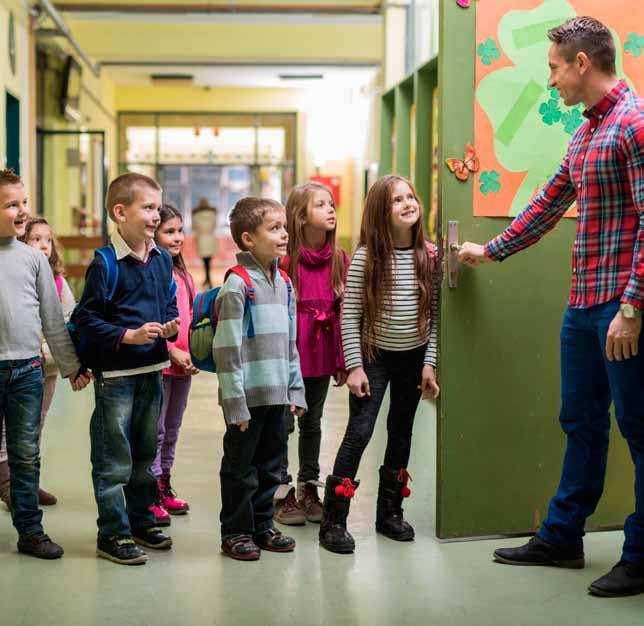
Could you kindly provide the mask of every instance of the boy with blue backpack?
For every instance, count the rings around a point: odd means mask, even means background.
[[[273,527],[273,497],[281,479],[281,460],[286,452],[287,437],[284,425],[284,413],[287,408],[298,415],[306,410],[305,392],[296,345],[295,300],[289,278],[278,266],[278,259],[286,255],[288,238],[284,208],[273,200],[258,198],[243,198],[236,203],[229,217],[232,238],[241,250],[237,257],[238,265],[230,270],[215,302],[217,324],[212,349],[219,381],[219,399],[227,425],[223,441],[224,451],[220,473],[222,496],[221,525],[222,551],[234,560],[259,560],[261,551],[292,552],[296,542]]]
[[[72,316],[81,361],[94,372],[96,405],[90,424],[92,475],[98,511],[97,555],[120,564],[132,565],[146,563],[147,555],[138,545],[156,549],[169,549],[172,539],[155,526],[155,518],[150,508],[157,495],[156,481],[150,470],[156,454],[158,425],[162,396],[162,371],[170,365],[166,340],[176,337],[179,323],[172,261],[169,254],[154,244],[154,235],[160,220],[161,188],[153,178],[128,172],[112,181],[107,192],[106,204],[110,217],[117,225],[109,246],[99,249],[87,272],[83,295]]]

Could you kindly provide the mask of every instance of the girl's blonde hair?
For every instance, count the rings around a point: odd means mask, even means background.
[[[370,188],[366,198],[362,220],[359,246],[366,247],[366,259],[362,292],[363,307],[362,322],[362,338],[374,337],[376,323],[382,319],[383,312],[391,308],[392,302],[383,301],[382,295],[384,289],[393,284],[392,268],[395,251],[391,225],[392,203],[392,189],[397,182],[404,182],[409,186],[419,206],[420,216],[412,228],[412,247],[414,251],[414,266],[419,289],[419,301],[418,332],[423,338],[427,331],[432,286],[436,273],[436,264],[430,255],[423,225],[423,206],[411,181],[399,176],[390,175],[379,178]],[[375,348],[363,341],[363,352],[368,359],[373,359],[375,355]]]
[[[54,275],[56,277],[64,275],[64,264],[61,256],[58,251],[58,245],[52,229],[50,225],[46,219],[41,217],[34,218],[30,218],[27,222],[24,235],[18,239],[26,244],[31,232],[36,225],[44,225],[49,228],[52,236],[51,254],[48,260]]]
[[[304,230],[307,219],[309,204],[315,192],[322,190],[327,192],[333,200],[331,192],[325,185],[315,182],[308,182],[293,188],[288,197],[286,204],[287,227],[289,238],[287,252],[289,259],[288,273],[296,289],[298,289],[297,278],[297,268],[299,263],[300,249],[305,243]],[[336,297],[343,294],[346,269],[345,264],[345,253],[336,243],[336,228],[331,231],[327,232],[327,242],[333,250],[331,278],[331,286]]]

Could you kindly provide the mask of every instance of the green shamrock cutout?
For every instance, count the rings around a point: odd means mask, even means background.
[[[481,59],[482,63],[487,66],[500,59],[501,55],[500,51],[496,43],[492,38],[488,38],[483,42],[478,44],[477,54]]]
[[[579,107],[563,113],[561,117],[561,122],[563,125],[565,132],[573,136],[575,132],[578,128],[583,122],[583,117],[581,111]]]
[[[539,110],[543,122],[549,126],[561,121],[562,113],[559,107],[559,103],[555,100],[551,99],[547,102],[544,102],[540,105]]]
[[[482,172],[479,179],[480,185],[480,190],[483,194],[487,195],[491,193],[496,193],[501,189],[500,178],[500,174],[495,170],[491,170]]]
[[[626,53],[631,54],[638,59],[641,56],[644,50],[644,36],[640,36],[636,33],[630,33],[627,40],[624,44],[624,49]]]

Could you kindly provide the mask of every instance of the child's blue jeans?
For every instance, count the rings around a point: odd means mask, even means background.
[[[560,420],[567,442],[559,488],[550,505],[547,517],[538,533],[545,541],[564,547],[581,547],[585,521],[595,510],[603,491],[609,441],[610,417],[609,409],[612,400],[615,406],[616,419],[621,432],[628,444],[635,467],[635,511],[626,519],[623,559],[637,565],[644,565],[644,333],[639,336],[639,356],[620,361],[608,361],[604,352],[608,328],[619,308],[619,300],[612,301],[586,309],[566,309],[561,332],[562,402]],[[624,480],[630,483],[631,477],[624,476]]]
[[[156,372],[111,378],[97,377],[94,384],[96,406],[90,422],[92,475],[98,511],[98,533],[104,536],[129,536],[132,529],[155,526],[155,516],[149,509],[156,497],[156,481],[150,469],[156,455],[158,426],[162,397],[162,373]]]
[[[38,491],[40,471],[40,456],[39,445],[40,419],[43,391],[43,373],[39,356],[31,359],[0,361],[0,415],[5,415],[8,459],[11,476],[12,521],[19,534],[30,534],[42,531],[42,513],[38,505]]]

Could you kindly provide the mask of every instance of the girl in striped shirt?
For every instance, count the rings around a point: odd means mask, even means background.
[[[414,538],[414,528],[403,518],[402,499],[409,495],[407,465],[409,458],[414,417],[420,398],[438,397],[440,391],[436,378],[437,328],[438,300],[440,287],[438,253],[437,247],[426,240],[423,228],[421,203],[411,183],[400,176],[386,176],[376,181],[367,195],[362,221],[360,243],[349,268],[342,320],[342,338],[346,366],[349,371],[347,384],[351,393],[349,422],[334,464],[333,474],[327,477],[319,544],[333,552],[346,553],[354,551],[355,543],[346,526],[350,500],[359,484],[355,478],[362,455],[371,438],[387,386],[391,385],[389,414],[387,420],[388,439],[384,462],[380,469],[376,530],[397,541],[408,541]]]

